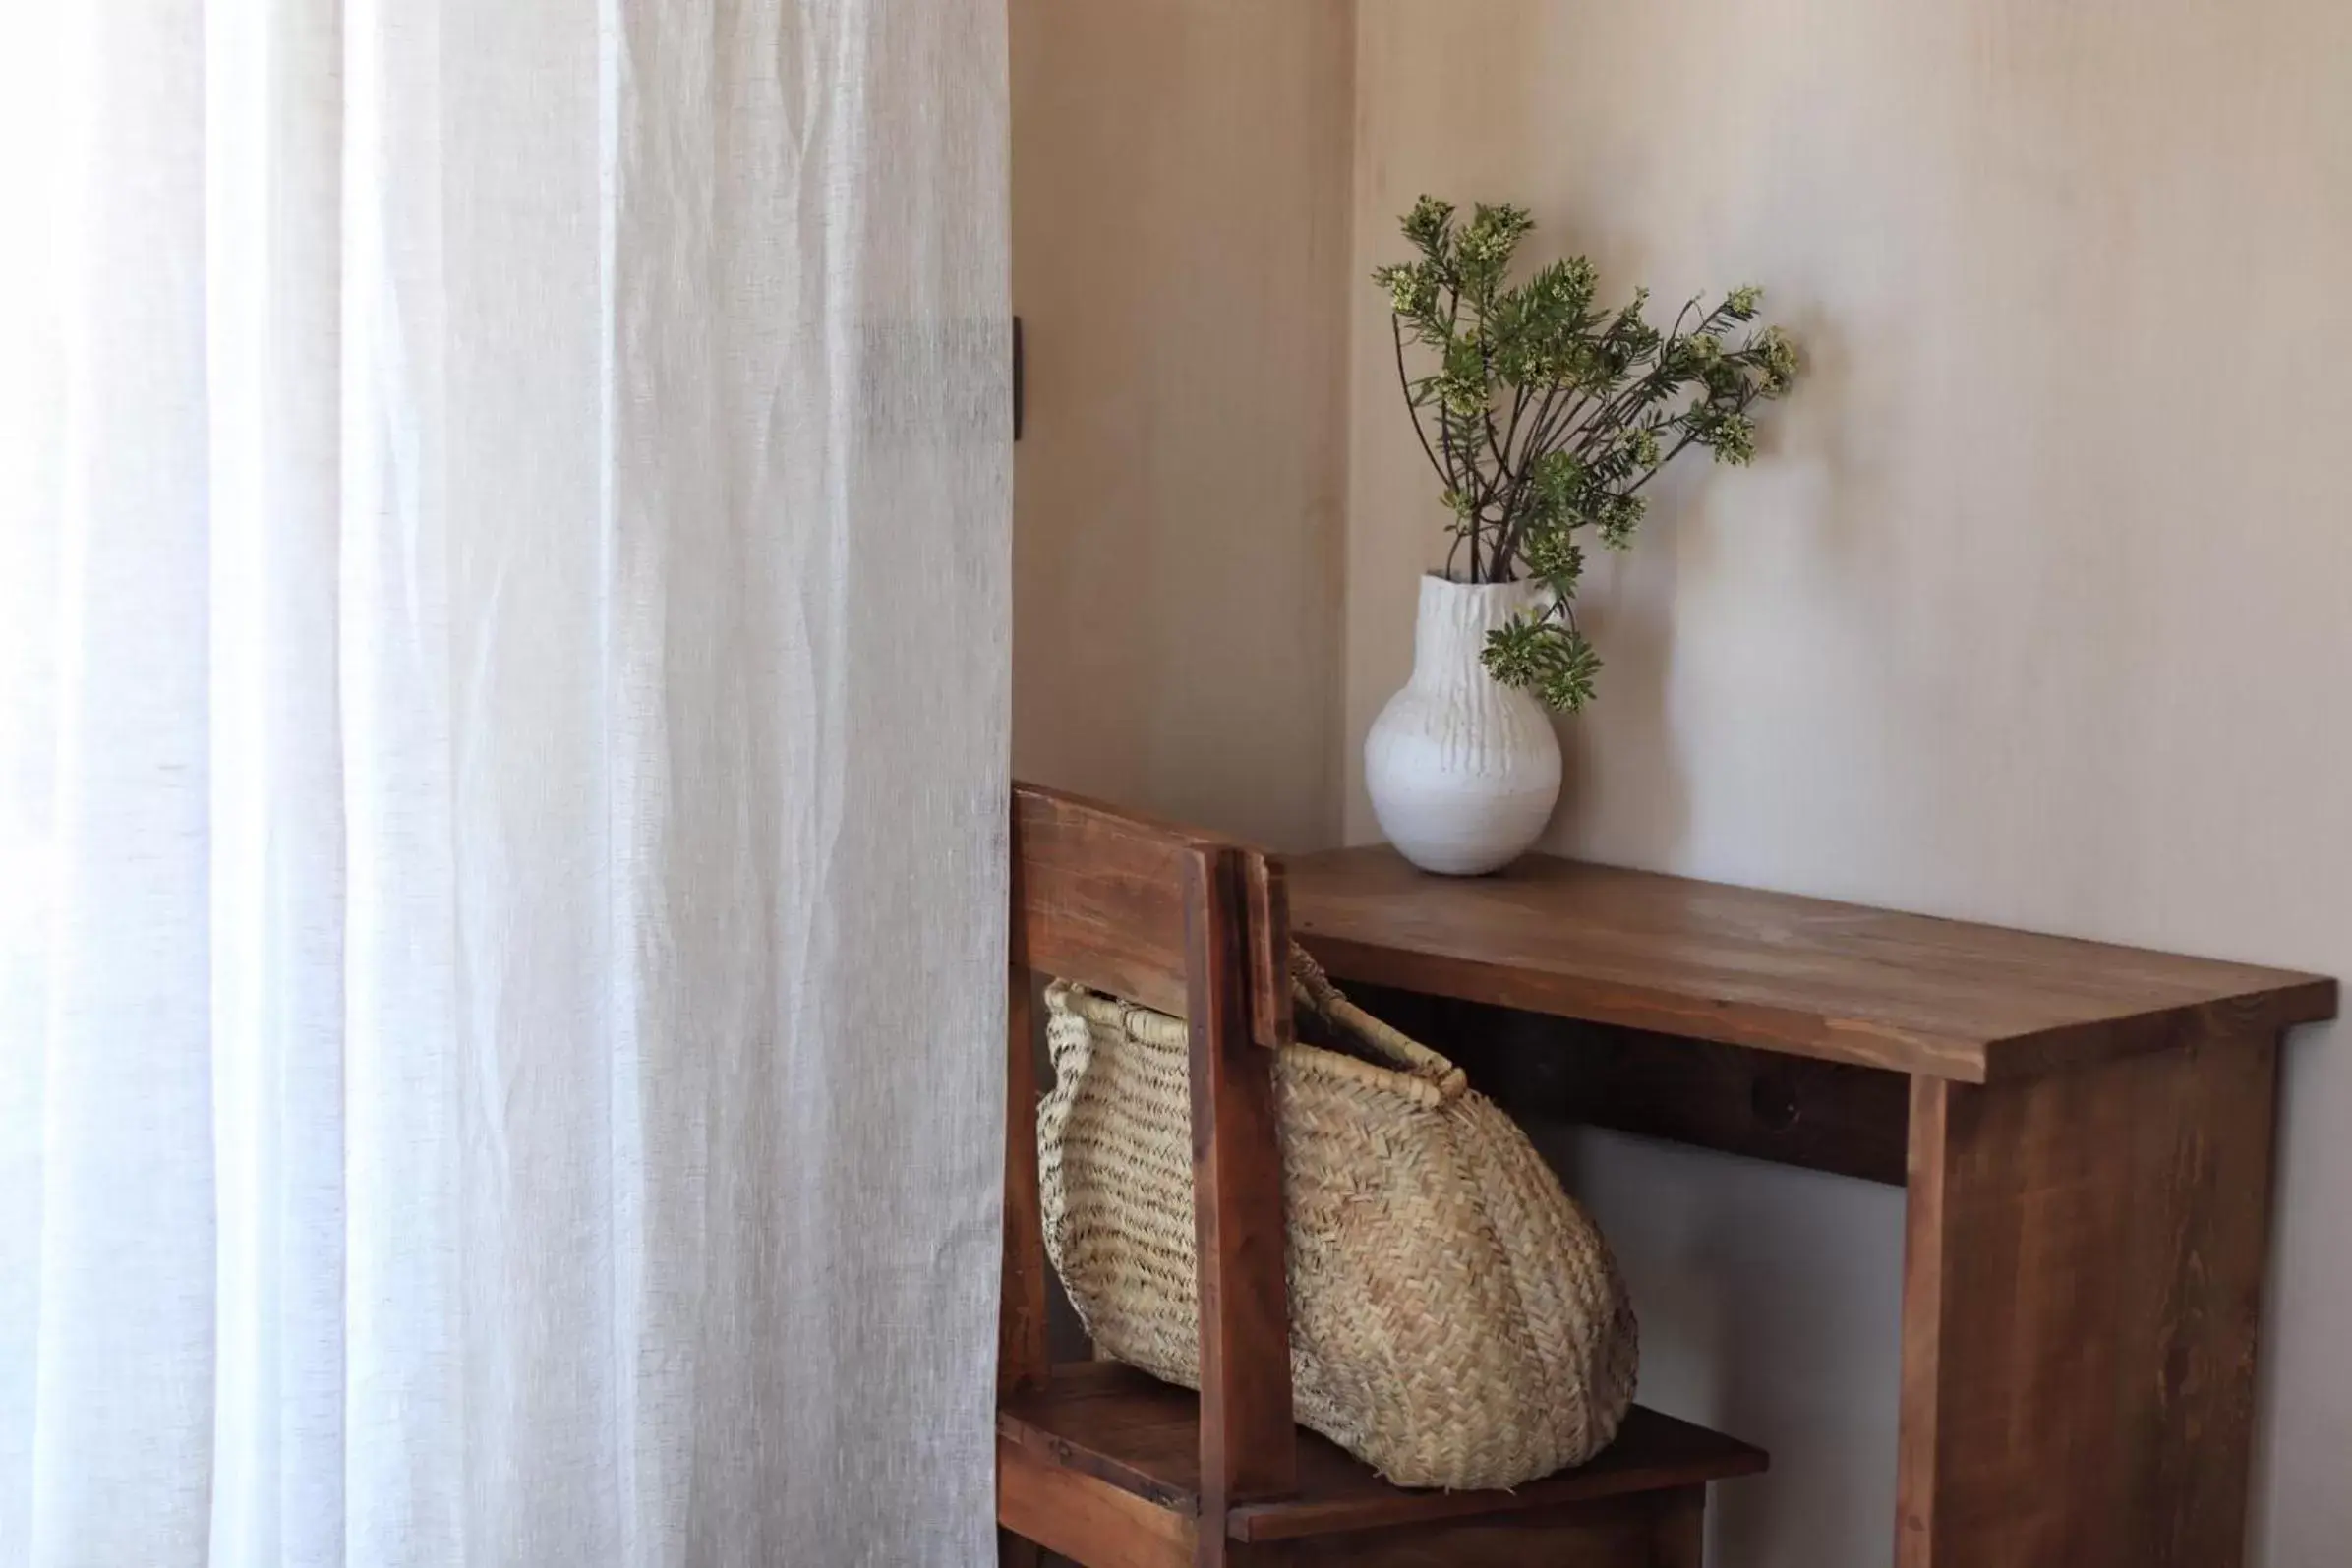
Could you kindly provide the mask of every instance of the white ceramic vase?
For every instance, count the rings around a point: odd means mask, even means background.
[[[1499,869],[1524,852],[1544,830],[1561,786],[1561,753],[1547,712],[1532,695],[1495,682],[1480,662],[1487,634],[1538,601],[1536,584],[1462,584],[1430,574],[1421,580],[1413,673],[1377,718],[1366,740],[1365,778],[1377,819],[1389,842],[1414,865],[1437,874],[1474,875]]]

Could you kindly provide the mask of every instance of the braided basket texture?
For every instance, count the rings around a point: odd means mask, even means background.
[[[1468,1489],[1511,1486],[1588,1459],[1613,1437],[1633,1397],[1637,1328],[1622,1282],[1599,1229],[1567,1195],[1513,1122],[1467,1086],[1457,1067],[1350,1005],[1301,953],[1293,956],[1296,1002],[1364,1058],[1301,1043],[1277,1053],[1295,1415],[1400,1485]],[[1048,987],[1048,1040],[1057,1081],[1039,1111],[1041,1195],[1047,1251],[1100,1352],[1166,1380],[1198,1387],[1198,1316],[1186,1027],[1181,1020],[1062,982]]]

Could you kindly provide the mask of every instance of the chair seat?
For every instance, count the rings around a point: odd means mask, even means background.
[[[1504,1491],[1444,1491],[1396,1487],[1333,1443],[1302,1428],[1297,1435],[1298,1491],[1291,1497],[1237,1505],[1230,1512],[1226,1534],[1236,1541],[1259,1542],[1524,1511],[1685,1487],[1764,1471],[1769,1461],[1762,1450],[1694,1424],[1636,1406],[1610,1447],[1586,1464]],[[1117,1363],[1091,1362],[1054,1366],[1046,1389],[1012,1396],[998,1412],[999,1438],[1030,1455],[1094,1478],[1185,1520],[1199,1516],[1199,1397]]]

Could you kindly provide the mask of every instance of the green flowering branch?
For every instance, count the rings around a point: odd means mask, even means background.
[[[1491,634],[1483,659],[1494,677],[1571,713],[1590,700],[1601,662],[1572,615],[1586,557],[1576,536],[1589,528],[1607,549],[1626,548],[1647,511],[1642,492],[1658,472],[1695,444],[1722,462],[1744,465],[1755,455],[1754,404],[1785,395],[1799,369],[1794,344],[1776,326],[1729,339],[1758,315],[1763,291],[1743,285],[1711,307],[1693,297],[1664,331],[1647,322],[1647,290],[1614,311],[1596,304],[1596,269],[1581,256],[1543,265],[1514,287],[1509,280],[1519,244],[1534,226],[1522,207],[1478,205],[1465,223],[1451,204],[1424,196],[1401,222],[1418,260],[1377,268],[1374,279],[1389,297],[1397,376],[1423,451],[1441,481],[1451,540],[1445,570],[1454,580],[1489,583],[1535,580],[1546,589],[1544,606]]]

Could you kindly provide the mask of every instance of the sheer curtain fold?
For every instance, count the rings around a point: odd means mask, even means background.
[[[4,200],[33,234],[0,280],[0,1561],[32,1565],[911,1564],[992,1562],[992,1382],[1001,1049],[1010,463],[1003,9],[973,0],[618,0],[573,9],[419,0],[102,0],[0,19]]]
[[[209,652],[212,1140],[217,1237],[210,1562],[301,1565],[341,1561],[344,1378],[343,890],[342,715],[338,689],[340,185],[339,17],[328,6],[208,5],[204,14],[207,485],[212,623]]]

